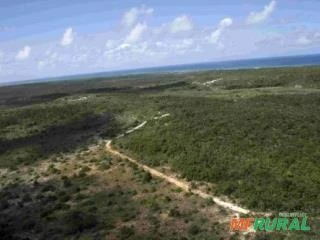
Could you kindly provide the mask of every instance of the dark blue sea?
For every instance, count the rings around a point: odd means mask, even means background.
[[[238,60],[226,61],[216,62],[218,61],[211,62],[190,64],[171,66],[159,67],[155,68],[145,69],[149,72],[168,72],[191,71],[212,70],[216,70],[223,69],[221,70],[232,69],[246,69],[263,68],[284,67],[305,66],[320,65],[320,54],[315,55],[292,56],[288,57],[276,57],[268,58],[252,59]]]
[[[45,82],[52,81],[75,80],[101,78],[105,77],[120,76],[138,74],[168,73],[213,70],[241,69],[251,69],[264,68],[285,67],[310,66],[315,66],[320,65],[320,54],[315,54],[313,55],[287,56],[283,57],[278,57],[250,59],[241,60],[223,61],[216,61],[210,62],[179,65],[156,67],[135,69],[129,70],[114,71],[110,72],[103,72],[88,74],[76,75],[42,79],[32,80],[27,81],[19,82],[19,84],[24,83]]]

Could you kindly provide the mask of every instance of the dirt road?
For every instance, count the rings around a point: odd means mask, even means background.
[[[273,213],[259,212],[254,212],[247,209],[241,207],[237,205],[223,200],[217,197],[215,197],[205,192],[198,189],[194,189],[190,187],[190,183],[184,180],[171,176],[169,176],[155,169],[143,164],[136,160],[118,151],[112,147],[112,140],[106,140],[106,147],[107,151],[114,155],[118,156],[131,162],[137,165],[147,171],[152,175],[160,178],[172,184],[173,184],[187,192],[191,192],[205,199],[212,199],[216,204],[220,206],[231,210],[237,213],[256,215],[260,215],[269,216]],[[141,128],[147,124],[147,121],[144,122],[133,128],[129,130],[124,134],[119,135],[116,139],[121,138]],[[160,116],[152,118],[155,120],[159,120],[165,117],[169,117],[170,116],[169,112]]]
[[[109,140],[106,143],[106,147],[107,151],[114,155],[127,160],[137,165],[147,171],[152,175],[159,178],[163,179],[168,182],[175,185],[180,188],[187,192],[191,192],[198,195],[199,196],[206,199],[211,199],[218,205],[225,208],[230,209],[235,212],[240,213],[246,214],[250,213],[250,211],[241,207],[238,206],[232,203],[221,200],[220,198],[214,197],[200,190],[191,188],[189,183],[183,180],[170,176],[166,175],[163,173],[157,170],[146,165],[142,164],[136,160],[122,153],[121,153],[112,147],[112,142],[113,141]],[[127,133],[131,133],[135,131],[144,126],[147,122],[146,121],[134,128],[126,132]],[[119,135],[118,138],[125,136],[126,135]]]

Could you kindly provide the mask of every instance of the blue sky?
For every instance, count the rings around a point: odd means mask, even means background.
[[[144,1],[128,0],[124,1],[102,0],[27,0],[0,0],[0,82],[83,73],[187,63],[273,56],[320,53],[320,1],[314,0],[305,1],[293,0],[246,0],[242,1],[228,0],[221,1],[213,0],[180,0]]]

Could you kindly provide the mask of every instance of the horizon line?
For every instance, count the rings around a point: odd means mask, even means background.
[[[78,81],[79,80],[85,80],[86,76],[95,75],[112,74],[108,76],[93,76],[93,79],[97,79],[100,77],[107,77],[129,76],[141,74],[157,74],[185,72],[189,72],[192,71],[196,72],[200,71],[221,70],[253,69],[257,67],[248,67],[240,68],[242,67],[224,68],[216,68],[197,70],[193,69],[187,70],[171,70],[156,72],[138,72],[144,70],[168,68],[188,66],[189,65],[203,65],[211,63],[228,63],[240,61],[245,61],[265,59],[288,58],[302,57],[307,56],[315,56],[320,55],[320,53],[314,53],[312,54],[284,55],[280,56],[259,57],[249,58],[241,58],[226,60],[219,60],[195,62],[177,64],[165,65],[159,65],[147,67],[130,68],[126,68],[115,70],[91,72],[66,75],[49,76],[41,78],[37,78],[4,82],[0,82],[0,87],[16,85],[32,84],[37,83],[45,83],[59,81],[72,81],[78,79],[72,79],[79,77]],[[259,66],[259,68],[291,67],[306,66],[316,66],[320,65],[320,64],[311,65],[311,64],[300,65],[296,65],[292,65],[270,66]],[[124,74],[115,74],[122,72]]]

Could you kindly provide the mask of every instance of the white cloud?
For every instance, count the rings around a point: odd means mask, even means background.
[[[137,8],[136,7],[132,8],[124,14],[123,18],[122,19],[122,24],[127,27],[132,27],[138,20],[140,16],[145,16],[153,14],[154,10],[153,8],[147,8],[146,6],[142,5],[141,7]]]
[[[143,33],[147,30],[147,24],[145,23],[138,23],[131,31],[127,37],[126,36],[125,43],[134,43],[138,41],[141,37]]]
[[[316,52],[320,45],[320,38],[317,38],[317,31],[311,31],[307,29],[295,29],[295,30],[283,32],[281,33],[277,33],[272,36],[268,36],[261,40],[257,40],[255,44],[259,50],[266,49],[270,50],[274,53],[278,54],[281,53],[285,53],[291,51],[300,50],[306,50],[315,49],[314,52]]]
[[[296,43],[299,45],[308,45],[313,42],[311,40],[305,36],[301,36],[297,39]]]
[[[46,66],[46,62],[44,61],[39,61],[38,64],[38,69],[41,70]]]
[[[255,24],[263,22],[270,16],[275,9],[276,5],[276,1],[274,0],[272,0],[269,4],[265,5],[263,10],[259,12],[251,12],[248,17],[247,19],[247,23],[250,24]]]
[[[234,27],[235,21],[231,16],[219,19],[211,26],[212,22],[208,22],[202,26],[197,26],[191,15],[185,14],[171,16],[171,20],[160,19],[152,24],[148,22],[148,17],[154,9],[137,6],[126,13],[123,19],[120,13],[118,25],[122,19],[123,23],[118,30],[111,27],[109,31],[93,32],[89,34],[78,34],[73,27],[62,29],[61,35],[55,40],[40,43],[36,46],[30,44],[33,50],[23,49],[17,54],[19,49],[14,50],[15,43],[4,45],[0,47],[5,55],[1,58],[0,50],[0,63],[3,71],[13,71],[18,72],[25,71],[25,75],[57,75],[97,70],[97,71],[157,65],[175,64],[193,61],[200,61],[218,59],[230,59],[240,57],[251,57],[285,53],[293,53],[297,50],[308,52],[316,51],[320,45],[320,33],[318,29],[310,30],[308,25],[297,29],[292,22],[292,34],[288,35],[288,31],[283,32],[279,31],[264,31],[267,25],[262,25],[260,29],[241,25]],[[267,3],[266,9],[274,8],[269,0],[265,0],[265,3],[258,8],[256,12],[263,11],[263,6]],[[27,61],[14,62],[16,56],[20,59],[29,57]],[[260,43],[267,37],[266,43]],[[255,21],[262,21],[255,16]],[[254,18],[252,12],[250,17]],[[265,16],[271,13],[264,13]],[[62,49],[61,45],[66,46]],[[64,69],[66,65],[70,66]],[[249,12],[244,19],[248,16]]]
[[[222,33],[222,30],[219,28],[217,29],[210,35],[209,40],[210,43],[217,44],[219,40]]]
[[[115,41],[111,40],[108,40],[105,44],[105,48],[108,49],[110,49],[114,47],[115,45]]]
[[[168,38],[162,39],[162,41],[151,42],[150,45],[149,51],[151,50],[153,55],[156,57],[175,56],[175,57],[180,56],[185,56],[186,54],[195,53],[199,53],[202,49],[202,37],[198,37],[189,38],[191,37],[187,38]]]
[[[187,48],[193,45],[194,44],[194,40],[192,39],[183,39],[183,40],[178,46],[177,44],[177,48]]]
[[[221,28],[225,28],[232,25],[233,21],[231,18],[227,17],[227,18],[222,19],[219,24],[220,29]]]
[[[166,47],[167,45],[167,44],[161,41],[158,41],[155,43],[156,47]]]
[[[191,20],[188,16],[184,15],[182,15],[175,18],[170,25],[170,32],[173,33],[184,32],[189,31],[193,29],[193,24]]]
[[[126,43],[124,43],[120,45],[115,49],[118,50],[122,50],[127,49],[131,47],[131,45]]]
[[[105,57],[107,55],[111,55],[116,52],[127,49],[131,47],[131,45],[127,43],[123,43],[118,46],[114,48],[106,50],[104,53]]]
[[[222,34],[225,30],[227,28],[233,24],[233,20],[231,18],[227,17],[227,18],[222,19],[219,24],[218,28],[214,31],[212,32],[208,39],[209,43],[216,44],[220,48],[224,47],[220,40]]]
[[[192,47],[195,43],[196,42],[192,39],[188,38],[188,39],[179,40],[175,42],[170,42],[167,46],[168,50],[173,53],[176,54],[182,55],[193,50],[193,47]]]
[[[73,55],[72,58],[72,62],[75,64],[80,64],[86,62],[86,61],[88,57],[88,56],[87,54],[83,54],[79,53],[80,54]]]
[[[140,41],[135,44],[123,43],[112,49],[109,49],[104,52],[104,57],[108,59],[108,61],[109,59],[111,64],[115,64],[132,63],[133,60],[136,63],[141,61],[145,61],[145,57],[150,56],[154,54],[153,50],[150,48],[150,44],[148,42],[144,41]],[[150,62],[150,59],[146,60]]]
[[[70,45],[73,41],[74,40],[74,36],[73,29],[71,28],[67,28],[64,33],[61,40],[61,45],[64,46]]]
[[[26,46],[18,52],[15,58],[17,59],[15,60],[24,60],[28,58],[30,56],[31,52],[31,48],[30,46]]]

